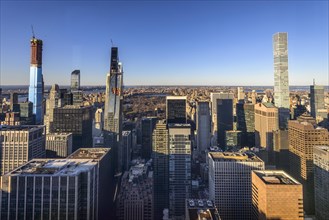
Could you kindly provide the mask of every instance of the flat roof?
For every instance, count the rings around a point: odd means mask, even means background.
[[[192,220],[204,219],[205,220],[220,220],[220,217],[216,208],[213,201],[204,199],[187,199],[186,203],[189,214],[189,219]]]
[[[98,163],[94,160],[90,159],[33,159],[22,166],[4,175],[10,176],[31,175],[35,175],[66,176],[74,176],[79,174],[79,173],[87,171],[93,168]]]
[[[95,159],[100,160],[105,154],[111,150],[110,148],[80,148],[66,158],[71,159]]]
[[[168,126],[168,128],[190,128],[191,126],[192,125],[185,123],[187,124],[183,123],[169,123]]]
[[[276,108],[274,104],[272,103],[263,102],[262,104],[267,108]]]
[[[262,179],[265,184],[273,185],[271,184],[280,185],[300,185],[300,183],[296,180],[283,171],[277,170],[263,170],[265,171],[254,170],[253,172],[261,179]]]
[[[166,96],[166,99],[169,100],[186,100],[187,98],[187,96]]]
[[[32,131],[37,130],[41,128],[45,127],[45,125],[20,125],[14,126],[0,125],[0,132],[3,131]]]
[[[216,161],[238,161],[257,162],[263,162],[261,159],[254,154],[249,152],[242,153],[240,152],[209,152],[209,154],[215,162]]]

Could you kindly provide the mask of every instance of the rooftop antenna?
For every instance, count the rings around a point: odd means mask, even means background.
[[[33,25],[31,25],[32,32],[33,36],[34,39],[35,37],[35,33],[34,32]]]
[[[315,85],[315,79],[313,77],[313,85]]]
[[[113,48],[114,46],[114,44],[111,38],[111,43]]]

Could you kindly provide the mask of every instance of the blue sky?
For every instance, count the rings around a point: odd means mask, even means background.
[[[328,84],[328,13],[329,7],[327,1],[256,1],[97,1],[1,1],[0,16],[0,41],[1,57],[0,61],[1,81],[2,85],[27,85],[29,80],[29,73],[31,26],[33,24],[36,36],[44,41],[43,60],[43,72],[46,85],[55,83],[68,86],[71,72],[75,69],[81,69],[81,85],[104,85],[107,71],[109,70],[109,56],[112,38],[115,45],[119,47],[119,55],[124,67],[124,85],[273,85],[274,80],[273,72],[272,35],[277,32],[288,32],[289,68],[290,85],[310,85],[314,77],[319,84]]]

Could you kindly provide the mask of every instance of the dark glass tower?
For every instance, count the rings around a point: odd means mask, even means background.
[[[166,109],[167,107],[166,114],[167,124],[174,123],[185,123],[187,122],[186,111],[186,96],[167,96],[166,99]]]
[[[228,97],[229,98],[217,99],[217,127],[218,129],[217,134],[218,146],[224,150],[226,149],[226,131],[233,130],[233,99]]]

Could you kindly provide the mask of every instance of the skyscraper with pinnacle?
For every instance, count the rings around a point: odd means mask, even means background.
[[[280,32],[273,35],[273,45],[274,67],[274,98],[275,106],[279,108],[279,128],[287,128],[287,124],[289,119],[289,110],[290,106],[289,93],[289,89],[288,66],[288,45],[287,38],[288,40],[287,33]]]
[[[43,122],[43,112],[42,108],[43,94],[43,84],[42,63],[42,48],[43,44],[42,40],[38,39],[36,39],[34,35],[33,36],[30,42],[31,44],[31,53],[30,74],[29,95],[29,101],[33,103],[33,112],[36,116],[36,123],[39,124]]]
[[[122,65],[119,61],[118,54],[118,47],[112,47],[111,49],[110,70],[106,77],[106,92],[105,96],[104,119],[104,127],[105,135],[109,137],[104,140],[111,139],[106,142],[117,145],[115,146],[110,146],[118,149],[113,151],[117,156],[118,162],[117,160],[118,171],[120,171],[122,166],[120,158],[122,158],[122,151],[120,145],[122,134],[122,107],[123,93],[122,89],[123,85],[123,70]]]

